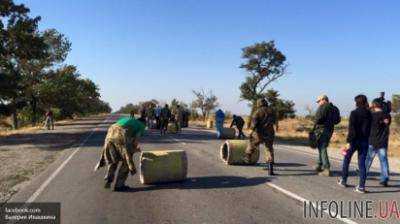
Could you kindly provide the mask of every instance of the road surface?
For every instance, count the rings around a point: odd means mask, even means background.
[[[188,180],[184,182],[151,186],[141,185],[137,175],[129,177],[127,183],[134,189],[130,192],[114,192],[103,188],[104,169],[93,173],[93,168],[97,162],[108,126],[117,119],[120,115],[110,115],[102,119],[82,121],[61,127],[78,130],[90,127],[91,131],[82,133],[81,143],[72,148],[64,151],[57,161],[14,196],[10,201],[17,202],[61,202],[61,222],[64,223],[172,223],[342,223],[375,223],[379,222],[398,223],[400,219],[392,218],[388,220],[377,219],[327,218],[327,214],[322,218],[304,218],[302,200],[319,201],[358,201],[373,200],[375,207],[377,201],[399,200],[400,190],[398,173],[392,177],[391,187],[385,188],[379,187],[377,176],[367,180],[367,186],[370,193],[362,195],[353,192],[352,188],[344,189],[335,184],[339,172],[334,172],[334,177],[319,177],[311,170],[315,160],[315,155],[292,150],[288,147],[276,147],[276,176],[268,178],[262,155],[257,166],[228,166],[222,163],[219,157],[219,147],[223,141],[215,139],[215,135],[209,131],[193,128],[186,129],[180,134],[160,137],[158,132],[150,131],[142,138],[141,150],[172,149],[181,149],[186,150],[189,162],[188,173]],[[332,160],[332,170],[340,170],[340,161]],[[353,186],[357,183],[357,177],[351,176],[348,183]],[[135,155],[136,166],[139,155]]]

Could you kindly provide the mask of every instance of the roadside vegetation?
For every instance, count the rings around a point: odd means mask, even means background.
[[[11,128],[16,129],[27,124],[36,125],[44,119],[45,111],[52,109],[55,119],[72,118],[77,115],[85,115],[111,111],[110,105],[100,100],[99,87],[91,80],[83,77],[75,65],[68,65],[64,63],[71,48],[71,43],[65,35],[54,29],[39,30],[41,16],[31,17],[29,8],[22,4],[16,4],[11,0],[2,0],[0,7],[0,107],[0,125],[4,128]]]

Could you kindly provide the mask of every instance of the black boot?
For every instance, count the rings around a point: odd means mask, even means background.
[[[274,175],[273,168],[273,164],[274,163],[270,162],[268,164],[268,174],[269,176],[273,176]]]

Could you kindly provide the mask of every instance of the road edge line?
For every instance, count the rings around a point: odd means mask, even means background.
[[[112,115],[110,115],[105,119],[103,120],[101,124],[98,124],[84,140],[80,143],[78,147],[75,148],[73,152],[69,155],[67,159],[63,161],[61,165],[43,182],[40,186],[29,198],[26,202],[27,203],[31,203],[36,200],[36,199],[45,189],[58,174],[66,165],[80,149],[86,143],[96,130],[98,130],[98,126],[107,122]]]
[[[272,183],[266,183],[268,186],[280,192],[289,197],[302,203],[311,203],[312,205],[313,206],[319,210],[329,215],[329,212],[325,210],[321,210],[321,207],[317,205],[313,202],[302,197],[279,186]],[[331,217],[331,218],[340,220],[341,221],[345,223],[352,224],[358,224],[358,223],[354,221],[347,218],[337,217]]]

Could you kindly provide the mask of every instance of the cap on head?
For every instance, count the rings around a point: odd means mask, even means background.
[[[319,96],[318,97],[316,102],[318,103],[323,100],[324,100],[328,102],[329,102],[329,98],[324,94]]]

